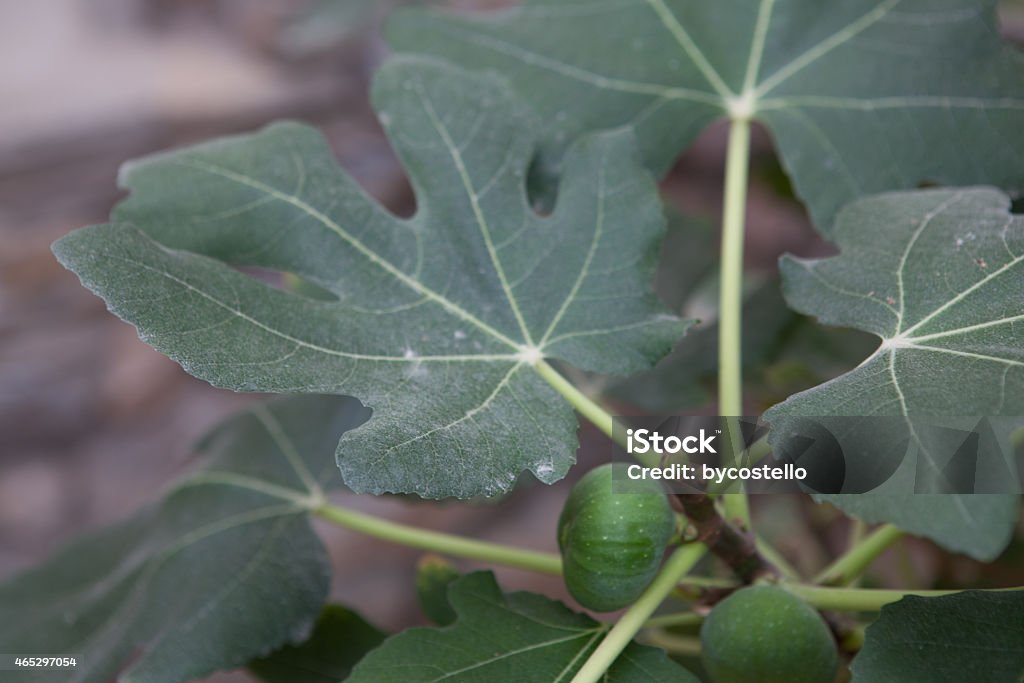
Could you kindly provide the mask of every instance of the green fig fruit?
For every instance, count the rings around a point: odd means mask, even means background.
[[[591,470],[575,485],[566,501],[558,524],[558,539],[563,561],[563,572],[566,585],[573,597],[582,605],[596,611],[612,611],[629,605],[640,595],[656,574],[666,547],[675,529],[675,517],[664,493],[654,481],[628,482],[628,491],[613,492],[613,466],[609,464]]]
[[[788,591],[776,586],[752,586],[738,590],[713,608],[701,629],[702,659],[706,670],[714,683],[834,683],[838,662],[837,646],[829,628],[817,611]]]

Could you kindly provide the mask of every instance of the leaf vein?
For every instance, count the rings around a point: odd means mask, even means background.
[[[519,347],[517,343],[478,318],[417,280],[411,277],[357,239],[328,216],[298,197],[288,194],[248,176],[211,164],[192,160],[179,162],[192,168],[223,177],[267,194],[308,214],[353,247],[373,264],[379,267],[411,289],[433,300],[447,310],[507,344],[514,347]]]

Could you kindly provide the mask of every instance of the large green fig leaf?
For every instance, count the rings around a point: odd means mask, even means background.
[[[877,681],[899,681],[903,683],[958,683],[964,681],[984,681],[988,683],[1020,683],[1024,678],[1024,591],[985,592],[969,591],[947,596],[927,598],[910,596],[883,608],[878,620],[867,628],[865,646],[853,661],[854,683],[873,683]]]
[[[571,409],[533,368],[544,357],[558,358],[587,370],[624,374],[648,367],[668,351],[686,326],[663,310],[652,292],[655,250],[664,226],[655,184],[642,167],[629,132],[619,131],[583,139],[568,152],[562,193],[554,214],[540,218],[529,207],[524,180],[539,126],[501,82],[426,59],[392,60],[376,76],[373,98],[381,120],[409,173],[419,201],[416,216],[405,221],[385,212],[338,168],[325,142],[314,130],[294,124],[275,125],[255,135],[228,139],[129,164],[121,180],[133,194],[115,211],[115,223],[81,230],[55,243],[56,256],[121,317],[137,326],[142,338],[202,379],[235,390],[354,395],[375,411],[372,421],[342,438],[337,456],[346,484],[362,492],[413,492],[425,497],[492,495],[507,490],[525,468],[548,484],[563,476],[574,459],[576,421]],[[337,301],[315,300],[271,287],[232,268],[253,266],[291,273],[337,296]]]
[[[543,115],[549,168],[572,140],[585,131],[625,126],[636,131],[648,167],[661,174],[710,122],[723,116],[756,118],[770,129],[799,196],[806,202],[819,228],[829,232],[835,211],[853,198],[881,191],[915,187],[924,180],[953,185],[981,183],[1024,188],[1024,173],[1017,153],[1024,135],[1024,59],[1000,40],[996,24],[996,0],[848,0],[824,3],[819,0],[528,0],[521,7],[494,14],[469,17],[415,10],[397,13],[389,27],[390,44],[400,51],[427,53],[506,74]]]
[[[782,259],[785,295],[791,306],[828,324],[854,327],[877,335],[882,341],[877,350],[856,369],[829,382],[794,396],[765,413],[774,428],[791,416],[947,416],[952,420],[972,416],[1024,416],[1024,218],[1011,214],[1009,198],[989,188],[887,194],[853,203],[839,215],[835,236],[841,255],[821,260]],[[980,559],[991,559],[1008,543],[1018,511],[1017,495],[950,494],[946,495],[856,496],[821,496],[849,513],[870,521],[888,521]],[[908,436],[916,445],[920,457],[928,457],[935,446],[908,422]]]
[[[447,682],[458,683],[513,681],[524,683],[568,683],[607,633],[608,627],[543,596],[525,592],[502,594],[491,572],[477,572],[458,579],[449,586],[449,599],[459,619],[447,628],[415,628],[393,636],[368,655],[356,666],[347,683],[380,683],[386,681],[409,683]],[[697,683],[697,679],[658,649],[633,643],[626,648],[602,679],[611,683]]]
[[[45,563],[0,585],[0,650],[7,653],[76,655],[76,669],[50,672],[4,672],[3,681],[60,681],[64,683],[106,683],[122,671],[118,681],[137,683],[179,683],[220,669],[235,668],[286,643],[304,638],[316,619],[329,589],[330,564],[322,544],[308,522],[308,513],[328,485],[337,483],[336,470],[329,456],[340,434],[366,420],[369,412],[351,398],[311,396],[284,400],[257,407],[228,421],[206,438],[201,447],[207,459],[203,469],[174,485],[160,501],[124,521],[72,542]]]

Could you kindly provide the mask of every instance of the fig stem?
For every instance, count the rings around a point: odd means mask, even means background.
[[[613,426],[613,416],[596,402],[587,396],[544,360],[541,359],[533,365],[534,370],[573,406],[579,414],[592,423],[601,431],[625,449],[624,434],[616,435]]]
[[[855,543],[847,551],[819,573],[814,579],[814,583],[823,585],[838,586],[847,586],[855,582],[868,568],[874,560],[886,550],[903,537],[904,532],[895,526],[888,524],[880,527]]]
[[[645,625],[654,612],[672,591],[680,580],[697,564],[707,551],[707,547],[699,543],[693,543],[682,546],[675,551],[652,582],[614,625],[572,680],[572,683],[596,683],[604,679],[608,670],[622,651],[627,647],[634,637]]]
[[[662,648],[672,654],[692,657],[699,656],[701,651],[701,643],[699,638],[671,633],[658,629],[653,629],[643,634],[642,641],[646,644]]]
[[[446,555],[491,563],[549,574],[560,575],[562,566],[560,555],[478,540],[394,522],[338,506],[325,503],[313,509],[313,513],[330,522],[367,535],[411,547],[432,551]]]
[[[695,626],[701,624],[705,617],[701,614],[690,612],[685,612],[654,616],[650,618],[645,622],[644,627],[652,629],[663,629],[668,627],[681,626]]]
[[[782,584],[785,588],[816,608],[822,610],[857,612],[876,612],[886,605],[898,601],[906,596],[936,597],[963,592],[963,590],[918,590],[843,588],[837,588],[799,584]],[[1014,591],[1024,590],[1024,586],[1011,588],[985,589],[984,592]]]
[[[722,221],[720,284],[718,346],[719,358],[718,395],[720,415],[735,418],[743,415],[742,384],[742,324],[745,224],[747,202],[751,125],[749,117],[733,117],[730,122],[725,173]],[[749,506],[746,494],[741,492],[724,494],[723,501],[727,519],[747,530],[751,529]]]

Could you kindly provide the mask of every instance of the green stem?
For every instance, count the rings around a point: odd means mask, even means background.
[[[850,527],[847,548],[850,549],[859,544],[861,540],[865,537],[868,531],[868,525],[863,520],[857,519],[852,519]]]
[[[699,656],[701,651],[701,641],[698,637],[680,635],[666,632],[661,630],[652,630],[643,635],[643,642],[650,645],[661,648],[672,654],[681,656],[694,657]]]
[[[512,547],[429,530],[393,522],[330,504],[322,504],[313,510],[314,514],[333,523],[370,536],[408,546],[463,558],[482,561],[544,573],[557,575],[561,573],[561,560],[560,555]]]
[[[729,523],[738,527],[743,531],[751,531],[752,525],[747,496],[744,492],[738,492],[736,493],[726,493],[721,495],[724,516]]]
[[[694,612],[683,612],[677,613],[655,616],[648,619],[643,626],[646,628],[663,628],[679,626],[695,626],[700,624],[705,620],[703,616]]]
[[[743,583],[735,579],[709,577],[687,576],[677,585],[671,596],[684,600],[692,600],[700,597],[710,590],[733,590],[741,587]]]
[[[733,578],[708,577],[698,576],[688,576],[680,581],[680,585],[699,588],[707,588],[732,589],[742,586],[741,582]]]
[[[746,118],[733,118],[730,124],[726,162],[721,251],[719,323],[718,339],[719,343],[719,413],[723,416],[737,417],[743,415],[742,388],[742,321],[745,218],[747,194],[750,141],[750,121]],[[744,493],[725,494],[723,501],[725,516],[731,523],[739,522],[747,531],[751,528],[748,502]]]
[[[902,590],[847,588],[834,588],[796,584],[782,584],[786,589],[818,609],[838,611],[861,611],[868,612],[879,611],[883,606],[897,601],[907,596],[935,597],[963,592],[962,590]],[[1024,587],[987,590],[985,592],[1013,591],[1024,590]]]
[[[638,600],[631,605],[605,637],[573,679],[571,683],[595,683],[602,680],[611,666],[619,655],[628,645],[658,607],[675,587],[679,580],[693,568],[706,552],[707,548],[701,544],[695,543],[683,546],[676,550]]]
[[[770,455],[771,451],[767,436],[763,436],[751,444],[747,452],[747,456],[750,462],[753,463],[759,462]]]
[[[613,417],[602,407],[583,393],[545,361],[541,360],[533,365],[536,372],[544,379],[576,409],[580,414],[608,436],[624,447],[623,435],[616,435],[613,428]]]
[[[870,612],[879,611],[883,606],[897,601],[907,596],[937,597],[959,593],[964,590],[903,590],[848,588],[834,588],[787,582],[783,582],[779,585],[818,609],[835,611]],[[661,628],[678,625],[685,626],[701,623],[703,618],[693,612],[681,612],[661,615],[650,618],[644,626],[654,628]],[[1009,587],[1011,588],[985,589],[982,592],[1024,591],[1024,587]]]
[[[733,119],[730,125],[727,154],[721,252],[719,326],[719,413],[725,416],[742,416],[742,354],[741,350],[742,330],[741,324],[742,304],[744,231],[750,143],[750,121]]]
[[[901,538],[905,532],[892,525],[884,525],[860,540],[815,577],[814,582],[819,584],[845,586],[857,580],[877,557]]]
[[[847,544],[847,551],[851,550],[859,544],[865,537],[869,531],[868,524],[862,520],[858,519],[853,519],[850,526]],[[852,587],[858,587],[863,579],[863,572],[862,574],[849,580],[845,585]],[[917,582],[905,582],[909,585],[913,585]]]

